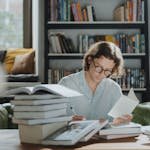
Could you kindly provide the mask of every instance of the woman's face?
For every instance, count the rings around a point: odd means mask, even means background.
[[[92,60],[90,60],[90,64],[88,72],[91,79],[96,83],[98,83],[103,79],[110,76],[112,73],[112,71],[115,65],[114,61],[103,56],[99,57],[101,58],[96,58]]]

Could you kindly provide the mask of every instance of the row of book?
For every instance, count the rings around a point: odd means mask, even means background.
[[[94,21],[96,20],[94,7],[91,5],[83,6],[85,7],[81,8],[81,3],[77,0],[50,0],[49,3],[49,9],[48,14],[50,22],[51,21]]]
[[[67,37],[62,33],[54,33],[50,32],[48,33],[49,45],[49,52],[52,53],[75,53],[76,51],[74,45],[72,41],[73,40]]]
[[[50,21],[96,21],[96,16],[94,7],[91,3],[83,6],[81,6],[81,2],[78,0],[50,0],[48,4],[49,6],[48,12],[48,16]],[[126,0],[126,1],[120,4],[114,9],[113,14],[113,20],[116,21],[144,21],[144,0]]]
[[[126,2],[124,2],[124,3],[120,5],[116,8],[115,9],[113,13],[113,17],[115,21],[135,21],[133,22],[138,21],[144,21],[144,0],[126,0]]]
[[[115,43],[121,50],[122,53],[145,53],[145,38],[144,34],[136,33],[132,34],[118,33],[117,34],[111,35],[93,35],[83,34],[79,35],[78,39],[79,43],[79,53],[85,53],[93,43],[100,41],[107,41]]]
[[[69,75],[76,72],[78,72],[82,69],[77,68],[73,70],[59,69],[49,69],[48,72],[48,83],[58,83],[61,78],[65,76]]]
[[[76,50],[72,40],[62,33],[55,33],[49,32],[48,36],[49,40],[49,52],[52,53],[84,53],[88,50],[90,46],[96,42],[101,41],[107,41],[115,43],[121,50],[122,53],[145,53],[145,38],[144,34],[136,33],[131,34],[119,33],[112,35],[96,35],[80,34],[78,37],[78,46]]]
[[[123,76],[119,77],[120,78],[112,77],[121,87],[121,88],[126,89],[127,87],[127,89],[132,87],[135,88],[144,88],[145,86],[145,74],[143,69],[137,68],[126,68],[125,67]],[[69,71],[70,70],[60,69],[50,69],[49,68],[48,73],[49,80],[47,81],[50,83],[58,83],[59,80],[63,77],[76,72],[80,71],[82,69],[78,69],[77,67],[77,69]]]
[[[122,88],[124,89],[133,87],[134,88],[145,88],[145,74],[143,69],[137,68],[126,68],[125,70],[124,68],[124,73],[122,77],[120,78],[116,78],[114,79],[121,87]]]

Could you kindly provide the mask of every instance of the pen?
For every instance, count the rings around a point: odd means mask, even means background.
[[[73,107],[70,107],[71,110],[74,115],[76,115],[77,114]]]

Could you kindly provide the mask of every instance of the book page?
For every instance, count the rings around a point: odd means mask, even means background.
[[[26,93],[24,94],[30,94],[28,95],[32,94],[33,90],[33,87],[21,87],[19,88],[11,89],[7,91],[6,92],[7,95],[11,95],[20,94]]]
[[[113,107],[108,114],[110,116],[114,118],[119,117],[126,114],[131,114],[135,107],[139,104],[139,100],[137,98],[135,99],[136,96],[135,95],[133,91],[130,91],[129,94],[129,96],[122,95]]]
[[[40,84],[42,85],[38,85],[34,87],[34,92],[40,90],[44,90],[52,93],[55,94],[61,95],[65,97],[72,97],[77,96],[81,96],[83,95],[78,92],[73,90],[61,85],[57,84]]]

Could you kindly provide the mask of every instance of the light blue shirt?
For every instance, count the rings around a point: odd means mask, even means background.
[[[72,107],[78,115],[82,115],[86,117],[88,119],[99,119],[103,118],[108,119],[108,113],[112,107],[116,102],[122,94],[121,88],[120,87],[116,82],[109,78],[107,78],[103,79],[97,87],[95,92],[93,93],[89,86],[88,85],[85,79],[85,74],[83,70],[82,71],[72,74],[61,79],[59,83],[63,85],[79,92],[83,94],[83,96],[81,97],[75,97],[70,99],[70,103],[68,107]],[[69,109],[68,108],[68,113],[71,114],[71,110]]]

